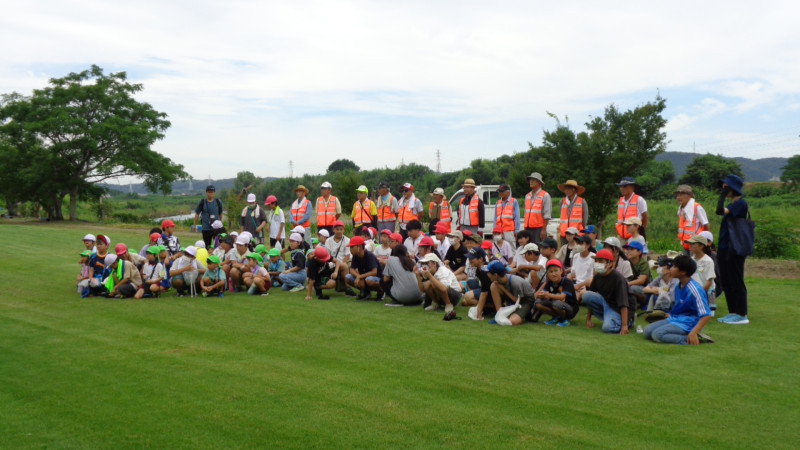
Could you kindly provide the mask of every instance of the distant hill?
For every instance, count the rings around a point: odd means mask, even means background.
[[[194,195],[204,193],[206,187],[209,183],[209,180],[194,180],[192,181],[180,181],[172,184],[172,195]],[[117,184],[101,184],[101,186],[110,190],[122,192],[126,194],[130,192],[137,194],[151,194],[142,183],[123,185]],[[213,184],[218,191],[232,189],[234,184],[234,178],[227,178],[229,179],[211,180],[211,184]],[[276,179],[273,177],[266,177],[264,181],[270,181]]]
[[[779,178],[782,172],[781,168],[787,164],[788,158],[771,158],[753,159],[738,157],[733,158],[741,165],[747,182],[758,182],[769,181],[774,178]],[[655,157],[657,161],[662,161],[667,160],[671,161],[675,172],[676,180],[680,178],[686,171],[687,166],[697,157],[702,155],[700,154],[683,152],[666,152]]]

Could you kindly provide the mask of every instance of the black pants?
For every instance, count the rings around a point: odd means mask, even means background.
[[[211,244],[213,240],[213,230],[205,230],[205,228],[201,230],[202,234],[202,238],[205,244],[207,249],[211,249]]]
[[[743,316],[748,314],[747,297],[747,290],[744,279],[744,271],[746,258],[738,255],[730,249],[720,249],[717,254],[717,260],[719,267],[721,280],[729,312]]]

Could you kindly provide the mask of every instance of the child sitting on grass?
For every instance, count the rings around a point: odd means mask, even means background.
[[[702,333],[703,328],[711,319],[710,311],[706,295],[701,286],[691,278],[697,268],[696,264],[689,256],[681,255],[674,259],[671,269],[671,275],[679,281],[675,294],[675,303],[666,320],[658,321],[647,326],[644,331],[645,338],[660,343],[668,343],[686,345],[697,345],[701,343],[714,343],[712,339]]]
[[[111,274],[106,285],[109,291],[108,297],[113,298],[117,297],[126,298],[134,297],[142,283],[141,275],[138,269],[130,262],[122,258],[123,252],[119,251],[116,258],[111,266]],[[127,254],[127,248],[123,251]]]
[[[536,299],[534,306],[537,311],[541,314],[547,314],[552,316],[551,320],[544,323],[547,325],[557,325],[561,327],[565,327],[569,325],[571,320],[577,315],[579,308],[573,284],[571,280],[564,276],[564,267],[560,260],[556,259],[551,259],[546,263],[547,275],[543,288],[537,291],[535,295]]]
[[[92,255],[91,250],[85,250],[80,253],[81,258],[80,259],[81,269],[76,279],[77,291],[82,297],[86,297],[90,294],[89,288],[89,284],[92,278],[91,275],[91,268],[89,261]]]
[[[292,233],[289,239],[289,243],[291,262],[291,268],[283,272],[278,276],[282,284],[282,290],[286,291],[297,292],[303,290],[306,279],[306,260],[305,253],[302,246],[303,238],[299,233]]]
[[[712,317],[716,309],[715,280],[716,278],[714,262],[709,254],[710,252],[707,239],[699,234],[691,237],[686,243],[690,246],[689,250],[692,258],[697,264],[697,270],[691,278],[699,284],[707,294]]]
[[[272,286],[277,288],[281,284],[278,278],[280,274],[286,270],[286,263],[281,258],[281,251],[277,248],[272,248],[268,253],[269,262],[267,266],[267,270],[269,274],[272,281]]]
[[[263,267],[263,260],[260,254],[256,253],[252,253],[247,256],[247,271],[243,273],[243,283],[247,288],[247,293],[250,295],[255,295],[259,294],[263,296],[269,295],[269,289],[271,286],[271,282],[269,274],[266,268]]]
[[[221,261],[219,257],[215,255],[210,255],[207,260],[208,266],[206,271],[201,280],[202,297],[213,296],[223,297],[226,283],[226,276],[224,270],[220,268]]]
[[[163,265],[158,259],[158,255],[160,251],[159,246],[150,246],[146,252],[146,257],[147,261],[142,268],[141,273],[143,281],[135,296],[136,300],[147,296],[159,297],[161,290],[161,282],[166,276],[166,271]]]
[[[671,268],[673,260],[670,258],[658,258],[657,264],[661,275],[643,289],[643,293],[649,296],[648,302],[645,314],[645,320],[650,323],[665,319],[667,314],[674,304],[675,299],[674,296],[678,281],[672,277]]]

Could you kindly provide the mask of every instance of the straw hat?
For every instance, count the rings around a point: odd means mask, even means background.
[[[475,183],[474,179],[468,177],[462,185],[462,187],[469,186],[474,187],[478,186]]]
[[[294,190],[294,192],[301,191],[302,191],[307,195],[309,194],[309,190],[303,185],[298,185]]]
[[[585,187],[579,185],[576,180],[567,180],[566,182],[562,184],[558,184],[557,187],[560,191],[566,193],[565,190],[566,187],[572,187],[576,189],[577,191],[577,195],[582,195],[585,191]]]

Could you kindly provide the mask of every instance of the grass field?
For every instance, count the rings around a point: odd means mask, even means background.
[[[301,294],[274,293],[265,298],[236,294],[220,299],[175,298],[173,294],[154,301],[80,299],[73,289],[82,234],[102,230],[88,225],[0,224],[0,272],[4,284],[0,294],[0,448],[55,448],[400,447],[687,447],[710,448],[763,447],[796,448],[800,442],[798,327],[800,280],[749,279],[752,324],[741,327],[724,326],[713,320],[706,330],[718,343],[692,348],[647,343],[640,335],[608,336],[584,326],[584,313],[567,329],[536,324],[513,329],[472,322],[460,308],[464,321],[443,322],[441,313],[426,313],[419,308],[391,308],[335,296],[330,302],[304,301]],[[115,243],[143,244],[147,230],[105,229]]]

